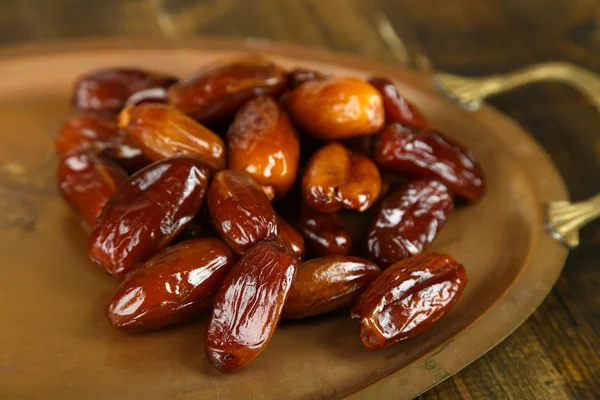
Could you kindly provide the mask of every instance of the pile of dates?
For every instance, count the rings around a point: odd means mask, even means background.
[[[59,155],[58,182],[63,198],[91,229],[88,252],[91,261],[121,282],[105,308],[108,322],[121,331],[145,331],[168,327],[195,319],[202,313],[210,313],[205,339],[206,358],[220,371],[235,371],[252,361],[267,345],[281,319],[300,319],[351,307],[351,317],[358,320],[360,341],[368,348],[383,348],[426,331],[453,307],[466,285],[465,267],[446,254],[420,254],[442,228],[456,201],[477,202],[485,189],[480,168],[472,153],[430,127],[420,112],[398,93],[396,86],[386,78],[335,77],[302,68],[287,71],[258,55],[211,65],[184,79],[136,68],[105,68],[81,76],[74,85],[70,115],[54,141]],[[360,241],[349,234],[346,216],[370,219]]]

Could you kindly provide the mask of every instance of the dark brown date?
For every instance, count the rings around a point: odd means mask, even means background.
[[[292,118],[302,129],[306,134],[316,139],[327,140],[334,140],[375,133],[382,128],[384,121],[384,114],[383,101],[378,91],[371,85],[365,81],[355,78],[332,78],[325,80],[315,80],[307,81],[290,92],[285,96],[284,101]]]
[[[277,242],[281,244],[288,247],[296,256],[298,260],[302,260],[304,256],[305,251],[305,247],[304,240],[301,234],[297,231],[283,218],[277,214],[278,236]]]
[[[192,76],[186,78],[169,88],[167,101],[202,123],[213,122],[231,117],[249,100],[260,95],[269,95],[278,96],[285,90],[287,83],[287,78],[284,71],[268,60],[258,57],[250,57],[227,64],[212,66],[204,69]]]
[[[392,173],[439,180],[448,186],[453,193],[470,201],[476,201],[481,197],[484,191],[484,183],[482,173],[475,156],[470,152],[435,131],[419,131],[418,129],[398,124],[390,124],[377,134],[374,146],[373,157],[378,166],[383,170]]]
[[[138,106],[129,106],[120,113],[118,118],[120,128],[127,132],[132,142],[140,148],[151,160],[158,160],[178,155],[189,155],[198,157],[201,161],[214,170],[224,169],[225,165],[225,149],[223,141],[217,135],[176,108],[170,105],[153,103],[145,103]]]
[[[258,242],[265,240],[275,240],[278,235],[278,228],[276,214],[270,202],[259,185],[248,175],[244,172],[231,170],[225,170],[217,173],[214,177],[208,191],[207,202],[212,223],[217,231],[237,254],[242,254]]]
[[[58,167],[58,182],[61,193],[66,202],[70,204],[84,219],[88,226],[93,227],[105,206],[121,184],[127,179],[127,174],[121,168],[109,161],[101,158],[88,149],[83,148],[66,154],[61,160]]]
[[[324,313],[351,306],[364,289],[379,275],[380,270],[375,264],[362,258],[338,255],[309,260],[300,265],[283,311],[283,319],[299,319]]]
[[[166,88],[178,80],[174,77],[133,68],[106,68],[93,71],[80,77],[75,83],[72,101],[72,106],[74,110],[117,113],[121,110],[131,95],[141,90],[150,88],[159,87]]]
[[[335,212],[343,208],[351,210],[365,211],[372,205],[379,195],[381,187],[381,179],[378,169],[371,159],[361,154],[350,151],[341,144],[334,142],[325,146],[315,153],[309,161],[303,176],[302,185],[303,198],[308,205],[316,210],[324,212]]]
[[[379,91],[382,96],[385,112],[385,117],[386,123],[399,123],[411,125],[423,129],[427,129],[427,123],[425,119],[415,106],[406,100],[399,92],[395,84],[390,79],[379,77],[369,79],[369,83],[375,87]]]
[[[55,139],[55,148],[59,156],[67,152],[81,147],[88,146],[96,142],[122,142],[123,133],[119,131],[118,126],[114,120],[106,119],[91,115],[75,115],[68,118],[66,122],[61,127]]]
[[[263,242],[252,247],[238,262],[227,276],[215,298],[213,311],[208,325],[205,343],[207,357],[213,366],[220,371],[229,372],[242,368],[258,356],[267,345],[278,323],[298,266],[298,260],[285,247],[269,242]]]
[[[308,81],[317,80],[322,80],[326,79],[330,76],[321,72],[304,68],[296,68],[289,72],[288,73],[288,85],[291,90],[299,86],[303,83]]]
[[[348,254],[352,246],[352,242],[350,234],[345,224],[337,213],[325,213],[317,211],[303,204],[299,208],[297,215],[290,216],[290,220],[304,238],[307,253],[314,257],[339,254],[343,255]]]
[[[373,281],[359,298],[352,310],[352,318],[360,319],[359,334],[363,345],[370,349],[383,348],[420,334],[429,329],[452,308],[462,293],[467,281],[466,270],[450,256],[432,253],[412,257],[394,264]]]
[[[91,235],[89,243],[89,255],[91,260],[116,277],[122,277],[139,263],[144,261],[171,243],[199,211],[208,185],[209,170],[198,158],[181,156],[156,162],[134,174],[120,186],[118,191],[106,206]]]
[[[142,331],[158,329],[187,321],[211,307],[213,297],[225,277],[236,261],[236,257],[224,241],[214,238],[202,238],[175,245],[162,250],[130,273],[120,285],[105,308],[107,318],[114,327],[126,331]]]
[[[367,240],[367,249],[372,259],[383,267],[420,253],[425,245],[433,240],[444,224],[453,206],[452,196],[445,185],[437,181],[413,180],[406,183],[383,200],[380,209],[369,230]]]
[[[297,174],[300,152],[299,138],[286,113],[275,99],[267,96],[261,96],[249,101],[237,114],[233,123],[230,127],[227,135],[228,161],[228,168],[246,172],[257,182],[262,186],[269,199],[279,200],[284,196],[294,183]]]

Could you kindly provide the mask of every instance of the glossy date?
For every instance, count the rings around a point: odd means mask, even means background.
[[[351,210],[366,211],[377,198],[381,189],[381,179],[378,169],[371,159],[361,154],[350,151],[339,143],[333,142],[318,150],[309,161],[302,179],[302,189],[304,201],[311,207],[318,211],[327,212],[335,212],[343,208]]]
[[[181,243],[164,249],[152,257],[130,273],[120,285],[107,304],[105,309],[107,318],[114,327],[124,331],[142,331],[158,329],[187,321],[211,307],[213,297],[225,277],[236,261],[236,257],[226,243],[216,238],[202,238]]]
[[[178,80],[174,77],[157,73],[145,71],[141,69],[129,68],[106,68],[93,71],[80,77],[75,83],[72,101],[72,108],[76,110],[114,113],[118,113],[123,107],[131,95],[141,90],[158,87],[166,88]]]
[[[374,77],[367,81],[379,91],[382,96],[385,112],[385,120],[387,124],[395,122],[415,126],[423,129],[427,129],[427,123],[424,117],[416,107],[401,96],[395,84],[390,79],[379,77]]]
[[[350,306],[362,292],[380,273],[380,269],[373,263],[362,258],[337,255],[308,260],[300,265],[283,311],[283,319],[298,319],[325,313]]]
[[[373,281],[359,298],[352,310],[352,318],[359,319],[359,336],[364,346],[371,349],[383,348],[420,334],[429,329],[452,308],[462,293],[467,282],[466,272],[463,266],[447,255],[433,253],[412,257],[394,264]]]
[[[436,179],[444,183],[453,193],[470,201],[477,201],[484,193],[484,183],[482,173],[478,162],[473,154],[439,133],[431,130],[421,131],[416,128],[398,124],[390,124],[377,134],[374,146],[373,157],[376,163],[383,171],[420,178]]]
[[[437,181],[413,180],[406,183],[384,199],[376,216],[368,232],[367,241],[367,249],[372,259],[384,268],[396,262],[420,253],[426,244],[431,243],[444,224],[453,206],[452,197],[446,186]]]
[[[207,202],[212,223],[216,230],[237,254],[242,254],[258,242],[265,240],[275,240],[278,235],[278,228],[276,214],[269,200],[261,188],[250,176],[243,172],[231,170],[225,170],[217,173],[214,177],[208,191]]]
[[[305,82],[290,92],[285,96],[284,101],[292,118],[303,130],[306,134],[316,139],[327,140],[334,140],[375,133],[382,128],[384,121],[384,111],[382,97],[374,87],[365,81],[355,78],[333,78],[325,80],[313,80]]]
[[[58,154],[62,155],[67,152],[99,142],[122,142],[123,133],[119,131],[117,123],[114,120],[102,118],[94,115],[87,115],[74,115],[68,118],[66,122],[61,127],[55,139],[55,148]]]
[[[267,96],[261,96],[249,101],[237,114],[227,134],[228,168],[246,172],[260,184],[269,198],[277,200],[283,197],[294,183],[297,174],[300,151],[299,138],[286,113],[276,100]]]
[[[277,214],[278,236],[277,241],[281,244],[288,247],[296,256],[298,260],[302,260],[304,256],[305,250],[305,246],[304,239],[301,234],[297,231],[283,218]]]
[[[325,213],[317,211],[303,204],[299,208],[297,215],[290,216],[290,220],[304,238],[307,253],[314,257],[339,254],[344,255],[349,253],[352,245],[352,240],[349,232],[344,222],[337,213]]]
[[[267,345],[278,323],[298,266],[297,258],[284,247],[270,242],[263,242],[254,246],[244,254],[225,279],[215,298],[213,311],[209,320],[205,342],[206,354],[212,365],[221,372],[230,372],[242,368],[258,356]]]
[[[201,123],[213,122],[231,117],[249,100],[260,95],[269,95],[278,96],[285,90],[287,83],[285,71],[266,59],[259,57],[249,57],[225,64],[208,67],[194,75],[186,78],[169,88],[167,96],[169,102]]]
[[[115,164],[98,156],[93,152],[85,148],[66,153],[59,163],[57,177],[60,190],[63,197],[83,218],[89,227],[93,227],[108,201],[127,178],[127,174]]]
[[[171,243],[199,211],[208,185],[209,170],[199,159],[191,157],[181,156],[156,162],[134,174],[122,184],[105,208],[91,235],[88,249],[91,260],[116,277],[122,277],[139,263],[144,261]]]

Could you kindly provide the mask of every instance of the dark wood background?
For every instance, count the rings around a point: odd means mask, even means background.
[[[219,35],[256,36],[356,53],[390,62],[398,62],[378,31],[374,17],[380,10],[401,31],[410,31],[421,44],[437,68],[465,75],[487,75],[542,61],[563,60],[574,62],[600,73],[600,0],[278,0],[3,0],[0,4],[0,44],[106,35],[157,36]],[[570,254],[563,273],[549,297],[528,321],[497,347],[459,373],[422,395],[422,399],[564,399],[599,399],[600,392],[600,225],[598,221],[583,229],[580,248]],[[541,142],[561,171],[574,199],[583,199],[600,191],[600,115],[590,102],[571,89],[557,84],[544,84],[529,87],[494,98],[491,103],[517,120]]]

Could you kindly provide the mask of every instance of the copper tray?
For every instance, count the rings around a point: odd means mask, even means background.
[[[489,350],[526,320],[547,295],[560,273],[568,251],[546,233],[544,222],[544,205],[553,200],[568,200],[565,185],[544,150],[510,118],[486,105],[474,113],[457,107],[438,95],[428,78],[411,71],[360,58],[318,50],[258,42],[224,41],[192,41],[174,50],[161,43],[112,41],[107,40],[5,49],[0,54],[0,252],[4,260],[0,273],[0,314],[4,318],[0,335],[0,398],[121,399],[306,398],[410,398],[460,370]],[[483,165],[488,185],[485,197],[476,205],[455,210],[431,250],[451,253],[466,266],[470,280],[464,294],[452,312],[426,334],[382,351],[368,351],[359,344],[355,322],[349,319],[347,311],[295,323],[281,323],[268,348],[249,367],[232,375],[219,374],[205,359],[203,347],[205,320],[175,329],[147,334],[125,335],[111,328],[104,318],[103,305],[117,284],[88,261],[86,254],[87,235],[63,203],[56,190],[53,136],[68,112],[68,96],[74,78],[82,72],[102,66],[119,65],[141,66],[183,75],[214,58],[231,56],[250,49],[264,53],[283,65],[312,67],[341,75],[367,76],[377,74],[393,77],[405,95],[420,107],[434,126],[473,149]]]

